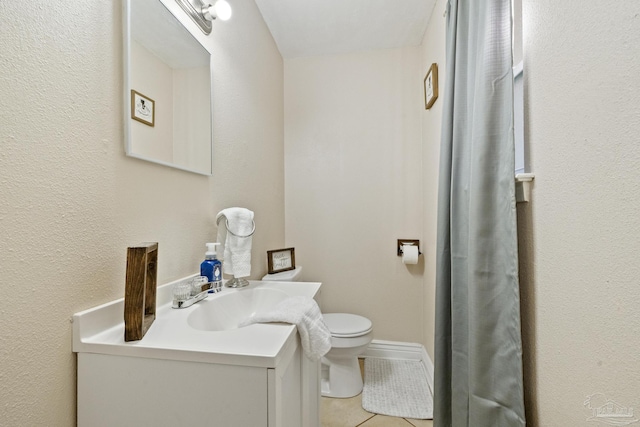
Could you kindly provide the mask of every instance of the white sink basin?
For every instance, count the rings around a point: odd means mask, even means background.
[[[232,293],[222,292],[214,298],[204,300],[192,308],[187,320],[188,325],[197,330],[212,331],[221,331],[237,329],[240,323],[259,311],[268,311],[289,296],[286,292],[276,289],[260,287],[258,288],[244,288]]]
[[[321,284],[316,282],[273,282],[251,281],[249,286],[239,289],[225,288],[219,293],[209,294],[208,298],[190,307],[183,309],[172,309],[172,288],[175,283],[191,280],[191,276],[158,287],[156,318],[142,340],[129,342],[124,342],[124,298],[75,314],[73,320],[74,333],[73,350],[78,353],[90,353],[149,358],[260,367],[275,367],[283,356],[290,343],[296,340],[296,326],[283,324],[256,324],[238,329],[239,324],[257,310],[269,310],[287,297],[300,296],[319,298]]]

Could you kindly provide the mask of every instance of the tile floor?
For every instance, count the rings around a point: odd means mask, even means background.
[[[340,399],[321,397],[321,427],[429,427],[433,426],[433,420],[422,420],[399,418],[376,414],[365,411],[362,407],[362,394],[348,399]],[[363,359],[360,359],[361,369],[363,369]]]

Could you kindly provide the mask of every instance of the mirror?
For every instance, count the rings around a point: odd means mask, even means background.
[[[159,0],[124,0],[124,25],[125,149],[126,155],[203,175],[212,175],[212,119],[211,94],[212,82],[210,53]]]

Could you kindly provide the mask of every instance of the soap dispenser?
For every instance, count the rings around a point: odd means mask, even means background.
[[[220,243],[206,243],[207,251],[205,255],[205,259],[200,266],[200,274],[207,277],[212,284],[212,288],[214,292],[221,289],[222,285],[222,263],[217,259],[216,248]]]

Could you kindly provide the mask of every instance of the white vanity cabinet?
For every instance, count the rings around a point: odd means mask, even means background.
[[[74,316],[74,350],[77,354],[78,427],[144,426],[297,427],[319,427],[319,362],[313,362],[304,355],[296,327],[284,324],[261,324],[222,333],[199,332],[194,335],[188,330],[181,331],[180,319],[189,309],[180,310],[160,309],[156,320],[145,337],[135,343],[125,343],[122,338],[123,326],[107,320],[121,311],[117,301]]]
[[[317,363],[310,362],[303,354],[298,345],[289,359],[275,368],[227,365],[84,353],[78,353],[78,427],[155,426],[286,427],[318,426],[318,410],[303,406],[303,397],[310,398],[309,388],[314,388],[313,378],[317,376]]]

